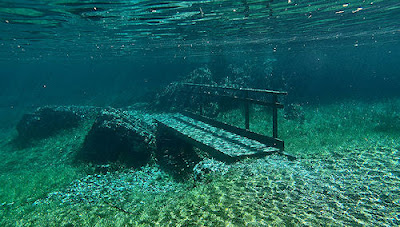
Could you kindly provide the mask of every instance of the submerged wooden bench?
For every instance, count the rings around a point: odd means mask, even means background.
[[[198,95],[202,95],[218,97],[231,98],[245,103],[245,129],[223,123],[199,114],[195,114],[191,112],[177,113],[169,113],[158,115],[156,120],[159,134],[162,135],[168,134],[173,135],[207,152],[213,157],[221,161],[232,162],[248,157],[261,157],[276,153],[286,155],[291,161],[296,158],[284,153],[284,141],[277,138],[277,109],[284,106],[277,102],[277,95],[287,94],[283,92],[267,90],[251,89],[240,89],[193,84],[184,84],[190,88],[184,90],[184,92]],[[273,137],[270,137],[249,131],[249,103],[263,105],[272,107],[273,113]],[[250,92],[268,94],[272,94],[273,98],[272,102],[265,100],[248,97]],[[244,96],[237,95],[231,96],[223,93],[224,89],[234,90],[241,92],[245,92]],[[201,107],[202,103],[198,103],[200,106],[200,113],[202,113]],[[218,91],[213,92],[214,88]]]

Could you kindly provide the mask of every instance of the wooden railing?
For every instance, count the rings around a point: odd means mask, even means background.
[[[217,86],[201,84],[185,83],[183,89],[185,93],[189,93],[195,95],[213,97],[217,97],[229,99],[235,101],[244,103],[244,116],[245,126],[246,130],[250,131],[250,104],[253,104],[271,107],[272,111],[273,138],[278,138],[278,109],[283,108],[283,104],[278,101],[278,96],[287,95],[287,92],[271,90],[256,89],[248,88],[240,88]],[[203,115],[204,111],[204,102],[200,101],[198,104],[200,115]]]

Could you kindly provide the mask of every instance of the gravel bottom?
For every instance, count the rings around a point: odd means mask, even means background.
[[[33,205],[35,211],[24,217],[18,224],[49,222],[66,225],[104,225],[113,224],[118,226],[129,225],[190,225],[221,226],[232,225],[237,226],[248,225],[252,226],[273,225],[352,225],[395,226],[400,225],[400,171],[400,151],[396,148],[377,146],[366,148],[345,148],[323,154],[316,158],[306,158],[295,161],[289,161],[281,156],[271,156],[261,159],[249,159],[230,165],[224,165],[214,162],[216,167],[202,180],[189,183],[177,183],[162,171],[155,167],[146,167],[140,170],[131,170],[111,172],[103,174],[90,175],[75,181],[64,190],[52,192],[45,198],[35,201]]]

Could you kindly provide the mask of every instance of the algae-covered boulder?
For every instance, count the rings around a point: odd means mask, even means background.
[[[186,93],[181,93],[187,88],[183,85],[186,83],[216,85],[215,81],[213,80],[213,76],[210,70],[206,67],[202,67],[194,70],[188,75],[181,80],[170,84],[157,94],[153,102],[153,107],[158,110],[168,111],[173,110],[173,111],[180,110],[186,107],[193,107],[193,103],[199,102],[198,97],[191,97],[193,95]],[[191,103],[187,103],[187,97],[190,97],[193,99]]]
[[[52,135],[56,132],[65,129],[76,127],[79,123],[85,116],[84,111],[78,111],[79,108],[59,106],[56,107],[46,106],[35,109],[37,110],[32,113],[24,114],[22,118],[17,125],[18,137],[21,141],[27,141],[33,139],[45,138]]]
[[[126,111],[117,110],[112,108],[102,110],[85,139],[80,155],[83,160],[98,162],[108,162],[121,161],[136,166],[141,166],[147,163],[151,157],[151,143],[153,136],[149,126],[142,120],[133,116]]]

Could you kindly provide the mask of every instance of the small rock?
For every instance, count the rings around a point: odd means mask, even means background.
[[[228,171],[229,167],[229,166],[222,162],[212,159],[205,159],[197,164],[194,168],[193,170],[194,178],[196,181],[201,181],[203,180],[208,176],[206,175],[218,173],[222,175],[223,175]]]
[[[305,113],[303,107],[299,104],[290,104],[286,106],[284,110],[284,118],[288,120],[296,120],[302,123],[305,121]]]

